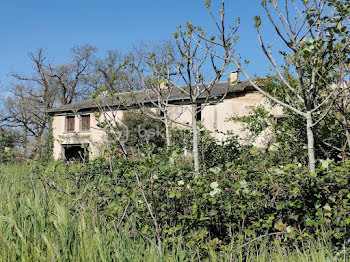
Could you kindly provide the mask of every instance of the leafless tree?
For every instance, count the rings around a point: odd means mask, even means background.
[[[173,124],[177,124],[191,130],[192,134],[193,155],[195,172],[199,172],[198,127],[198,121],[197,116],[213,98],[212,91],[215,85],[221,79],[229,65],[229,61],[222,61],[210,54],[214,49],[214,45],[205,41],[198,43],[193,40],[194,31],[203,36],[206,33],[200,28],[188,23],[185,30],[181,27],[178,28],[178,32],[174,34],[175,40],[175,44],[167,43],[155,46],[151,50],[144,45],[140,47],[128,59],[127,64],[130,68],[129,73],[129,90],[135,90],[132,94],[140,109],[150,117],[159,119],[165,124],[166,140],[168,147],[171,143],[171,139],[170,128]],[[191,113],[191,123],[186,123],[177,119],[187,110]],[[172,99],[180,94],[183,98],[181,105],[172,105]],[[158,115],[147,113],[146,107],[152,107],[157,109]],[[180,112],[172,114],[172,107],[180,108]],[[186,100],[190,107],[183,104]],[[201,43],[204,48],[204,49],[199,48]]]
[[[111,150],[113,149],[111,145],[111,140],[115,141],[118,144],[122,154],[124,157],[128,157],[128,151],[126,146],[126,142],[128,137],[128,129],[124,126],[118,113],[123,106],[123,104],[114,94],[104,91],[102,92],[97,92],[94,97],[94,100],[97,105],[98,111],[95,112],[95,117],[98,123],[99,127],[105,131],[106,135],[106,140],[107,148]],[[110,162],[113,159],[109,158]]]
[[[94,54],[96,52],[96,48],[92,46],[88,45],[82,46],[74,46],[72,49],[73,56],[72,61],[67,64],[51,67],[51,76],[53,80],[53,84],[57,92],[58,99],[62,105],[69,104],[79,99],[86,98],[91,94],[91,90],[90,90],[84,86],[85,81],[88,76],[90,72]]]
[[[11,91],[12,94],[7,98],[5,106],[6,106],[6,125],[10,127],[22,128],[23,132],[23,137],[24,157],[27,154],[28,142],[30,138],[33,138],[32,145],[33,143],[32,152],[33,156],[41,157],[42,153],[42,147],[43,137],[47,128],[48,122],[48,116],[46,115],[45,108],[47,106],[42,99],[42,94],[32,88],[27,86],[17,85]]]
[[[95,58],[93,62],[92,71],[89,75],[87,79],[87,84],[93,88],[93,90],[98,91],[100,88],[111,93],[127,91],[124,84],[122,80],[125,75],[125,71],[123,67],[124,58],[123,54],[116,50],[111,50],[107,52],[107,56],[103,58]]]
[[[33,142],[37,145],[33,147],[34,151],[33,154],[40,157],[41,155],[41,143],[47,127],[49,119],[45,112],[54,106],[56,97],[56,91],[52,84],[52,64],[47,58],[42,48],[35,52],[31,52],[28,54],[29,58],[32,63],[32,74],[28,76],[20,73],[11,73],[12,76],[22,84],[14,85],[6,101],[5,106],[6,125],[13,127],[21,127],[23,130],[23,140],[24,154],[26,157],[27,151],[27,146],[29,138],[34,138]]]
[[[180,78],[180,81],[176,81],[171,77],[167,79],[168,83],[178,89],[190,99],[191,123],[189,124],[181,123],[192,131],[192,139],[194,164],[195,172],[199,171],[198,129],[197,120],[197,116],[213,98],[212,91],[215,86],[225,74],[230,64],[227,51],[223,53],[220,60],[215,55],[215,46],[212,42],[204,41],[206,34],[202,28],[198,27],[194,27],[191,23],[187,23],[185,29],[180,26],[174,36],[179,54],[179,59],[176,63],[173,69],[176,73],[176,76]],[[237,27],[229,33],[233,36],[237,32]]]
[[[107,51],[107,57],[99,58],[95,57],[92,62],[92,67],[90,72],[85,79],[85,83],[94,90],[92,96],[96,104],[98,109],[95,113],[95,117],[99,124],[99,128],[102,128],[106,134],[106,141],[108,150],[112,148],[111,141],[116,141],[119,146],[121,153],[125,158],[129,155],[125,144],[128,130],[121,132],[122,124],[119,113],[121,108],[126,106],[123,100],[118,99],[118,94],[124,91],[127,91],[124,82],[126,76],[125,67],[123,64],[124,60],[124,55],[118,51],[114,50]],[[108,159],[112,162],[112,158]]]
[[[140,112],[151,118],[159,120],[164,124],[165,130],[165,135],[167,147],[171,146],[171,125],[181,114],[179,112],[177,117],[171,117],[169,110],[172,106],[170,100],[174,92],[175,87],[166,80],[168,79],[176,74],[172,69],[176,62],[174,59],[174,49],[170,42],[165,42],[149,46],[143,43],[137,46],[135,46],[133,52],[127,55],[125,63],[126,70],[125,83],[130,93],[130,98],[137,106]],[[150,111],[150,107],[156,109],[156,112]]]
[[[28,76],[15,72],[11,74],[14,78],[26,84],[27,86],[30,85],[33,87],[28,90],[30,96],[40,101],[43,106],[45,110],[52,108],[55,102],[56,95],[56,91],[53,86],[52,71],[52,64],[47,58],[43,50],[44,49],[40,49],[35,52],[31,52],[28,54],[29,58],[32,63],[32,75]]]
[[[23,128],[24,133],[24,151],[27,151],[27,142],[30,138],[31,142],[37,144],[33,147],[35,155],[40,157],[42,153],[43,136],[45,136],[49,122],[49,117],[45,112],[56,105],[70,103],[86,96],[90,93],[90,90],[84,87],[83,84],[89,72],[94,53],[97,49],[86,44],[85,46],[72,48],[73,58],[71,62],[65,65],[55,66],[52,61],[48,60],[42,48],[28,54],[30,60],[32,64],[32,74],[26,75],[17,72],[10,74],[21,84],[14,85],[8,98],[5,104],[5,111],[6,125]]]

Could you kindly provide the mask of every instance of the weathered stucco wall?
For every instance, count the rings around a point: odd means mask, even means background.
[[[202,114],[202,122],[205,127],[210,131],[211,131],[212,135],[220,140],[225,139],[225,133],[230,131],[241,139],[241,141],[243,144],[248,134],[242,131],[242,126],[240,123],[236,123],[232,121],[228,121],[229,118],[233,116],[244,116],[248,115],[251,111],[250,107],[260,105],[264,105],[264,107],[274,115],[281,115],[283,112],[281,107],[275,107],[271,108],[264,97],[258,92],[251,92],[244,95],[228,99],[226,99],[221,103],[214,105],[207,106],[203,109]],[[266,139],[270,139],[270,132],[266,132],[259,137],[258,137],[255,143],[256,146],[263,146],[267,143]]]
[[[93,158],[97,156],[102,154],[105,148],[106,142],[106,134],[103,129],[102,129],[97,126],[99,122],[98,119],[95,118],[93,113],[89,113],[90,117],[90,130],[82,131],[80,127],[81,127],[81,116],[76,114],[75,119],[75,132],[66,132],[65,122],[67,117],[65,115],[53,116],[53,121],[54,148],[53,150],[55,159],[59,159],[62,158],[62,145],[67,144],[89,144],[90,150],[90,157]],[[108,112],[100,116],[101,122],[105,119],[115,119],[119,122],[122,117],[124,111],[115,111],[113,112]]]
[[[251,106],[263,105],[273,114],[278,115],[282,115],[282,109],[279,107],[270,108],[264,97],[259,92],[250,92],[243,95],[232,98],[226,99],[219,104],[207,106],[202,110],[202,123],[212,134],[212,135],[220,140],[225,138],[224,133],[230,131],[241,138],[243,144],[247,134],[243,132],[241,124],[226,120],[233,116],[243,116],[249,114]],[[102,154],[106,144],[106,134],[101,128],[97,127],[98,122],[93,113],[90,113],[90,131],[80,131],[80,114],[75,117],[75,132],[65,132],[65,115],[57,115],[53,117],[54,149],[54,156],[57,160],[62,157],[62,144],[80,144],[89,143],[91,151],[90,157],[94,157]],[[187,105],[170,106],[169,113],[170,117],[176,121],[182,123],[191,123],[191,107]],[[105,112],[98,118],[102,121],[105,119],[113,121],[120,121],[125,111],[119,110],[109,112]],[[256,146],[264,146],[271,137],[271,132],[266,132],[256,140]],[[182,125],[174,124],[173,125],[181,126]]]
[[[181,127],[183,127],[183,125],[179,124],[177,124],[177,122],[180,123],[188,124],[192,122],[191,106],[189,105],[175,105],[177,106],[172,106],[168,109],[169,111],[169,118],[173,120],[173,125]]]

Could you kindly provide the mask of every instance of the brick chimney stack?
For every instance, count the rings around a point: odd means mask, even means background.
[[[168,89],[168,85],[166,81],[164,79],[163,81],[161,81],[159,86],[161,87],[159,88],[163,90]]]
[[[231,84],[236,84],[239,80],[239,71],[232,71],[230,74],[230,80]]]

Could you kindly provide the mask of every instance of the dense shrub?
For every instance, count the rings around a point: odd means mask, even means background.
[[[128,129],[128,138],[126,143],[129,148],[135,148],[139,149],[143,145],[148,145],[152,144],[157,147],[165,147],[165,139],[164,135],[165,133],[164,129],[164,125],[161,121],[135,111],[126,111],[123,116],[122,122]],[[150,111],[147,113],[151,115],[155,114]]]
[[[98,196],[91,195],[88,199],[81,196],[87,196],[82,186],[78,191],[70,175],[68,181],[63,180],[67,171],[67,166],[57,164],[46,167],[36,164],[28,163],[28,165],[0,165],[0,213],[0,261],[149,261],[286,261],[345,261],[348,257],[348,249],[343,249],[347,254],[337,250],[329,243],[328,239],[321,236],[316,239],[309,239],[299,242],[299,246],[287,245],[274,236],[268,236],[249,242],[244,237],[244,232],[235,232],[229,244],[225,245],[214,239],[207,242],[204,248],[199,248],[198,243],[193,245],[193,240],[188,241],[189,237],[182,238],[179,232],[166,228],[162,229],[163,243],[161,253],[157,248],[150,229],[143,232],[137,231],[135,226],[142,221],[147,222],[147,212],[145,219],[138,217],[131,218],[129,208],[125,208],[119,215],[114,209],[111,215],[107,215],[107,206],[97,209],[94,200],[99,203]],[[71,175],[83,167],[78,165],[70,165]],[[193,231],[192,238],[201,239],[202,236]],[[91,191],[94,183],[90,182],[86,191]],[[109,169],[100,166],[92,169],[96,171],[100,168],[105,171]],[[118,199],[114,199],[108,206],[112,207]],[[177,241],[176,245],[172,244]]]
[[[0,128],[0,163],[9,162],[13,161],[16,157],[17,156],[15,148],[17,144],[17,142],[16,142],[19,138],[18,134],[16,132],[9,130],[5,130]]]
[[[221,134],[227,138],[222,141],[216,138],[203,126],[199,125],[199,130],[200,134],[199,139],[199,151],[201,166],[205,169],[217,166],[225,166],[225,163],[234,161],[238,158],[241,153],[241,146],[238,141],[238,138],[229,133]],[[190,155],[192,152],[192,144],[190,131],[185,129],[177,128],[173,128],[171,137],[172,137],[173,146],[172,149],[189,152]]]
[[[155,227],[154,218],[157,221],[161,236],[171,246],[181,235],[189,247],[196,246],[205,249],[209,243],[214,245],[225,246],[239,231],[247,239],[273,232],[290,232],[288,239],[300,239],[322,233],[324,237],[330,238],[335,245],[342,245],[350,236],[347,228],[350,223],[350,203],[349,179],[350,161],[340,166],[328,160],[321,161],[317,174],[310,176],[307,169],[298,163],[267,167],[252,160],[249,168],[249,161],[242,158],[232,162],[227,162],[225,166],[213,167],[196,174],[191,172],[191,167],[181,154],[174,151],[170,156],[166,150],[148,157],[127,159],[117,158],[112,161],[112,166],[101,158],[84,165],[76,164],[67,168],[60,165],[55,167],[56,173],[61,174],[54,179],[58,189],[60,183],[71,184],[69,193],[75,200],[67,203],[71,210],[82,207],[95,207],[102,216],[108,220],[115,220],[122,224],[131,224],[138,233],[150,237],[155,237]],[[258,158],[261,153],[257,150],[250,150],[250,159]],[[48,175],[53,173],[49,168]]]

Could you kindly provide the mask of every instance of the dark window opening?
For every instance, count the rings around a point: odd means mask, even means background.
[[[68,161],[77,161],[84,162],[88,161],[88,144],[74,144],[70,145],[62,145],[63,151],[63,155],[65,160]]]
[[[202,109],[201,104],[197,104],[197,106],[196,111],[197,109],[196,114],[196,121],[201,121],[202,117]]]
[[[67,116],[66,119],[66,130],[67,132],[71,132],[75,130],[75,116]]]
[[[164,111],[160,110],[159,111],[159,115],[160,117],[164,117],[165,115]]]
[[[86,131],[90,130],[90,115],[82,115],[81,118],[81,130]]]

